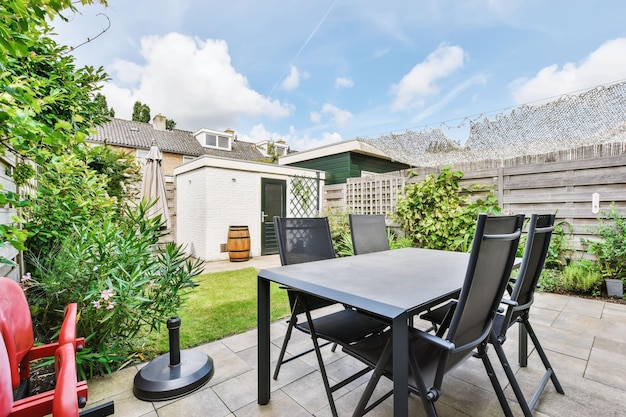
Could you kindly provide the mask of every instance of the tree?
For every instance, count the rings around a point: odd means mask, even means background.
[[[172,119],[166,119],[166,129],[171,131],[172,130],[176,127],[176,122]]]
[[[101,114],[108,117],[115,117],[115,112],[113,108],[109,108],[108,105],[106,98],[103,94],[99,93],[97,93],[93,100],[96,104],[97,106],[96,110],[98,114]]]
[[[12,153],[20,161],[32,161],[43,166],[55,155],[60,155],[70,152],[84,140],[92,126],[103,121],[105,117],[95,112],[96,105],[92,99],[99,86],[106,78],[103,68],[87,67],[76,69],[73,56],[67,55],[71,48],[58,45],[51,37],[52,29],[47,20],[58,16],[62,18],[61,12],[65,10],[76,11],[72,0],[3,0],[0,4],[0,77],[0,154]],[[12,224],[0,224],[0,242],[8,242],[18,249],[23,249],[26,233]],[[10,203],[20,208],[26,203],[18,196],[0,188],[0,207]],[[21,169],[20,162],[16,170],[21,176],[34,174],[34,170]],[[85,4],[91,4],[95,0],[81,0]],[[106,5],[106,0],[98,0]],[[0,257],[0,262],[8,261]],[[23,182],[28,178],[20,178]]]
[[[150,114],[150,109],[147,104],[143,104],[139,101],[136,101],[133,107],[132,121],[140,122],[149,123],[151,119]]]

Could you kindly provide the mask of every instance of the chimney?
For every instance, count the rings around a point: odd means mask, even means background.
[[[166,117],[163,115],[159,113],[160,114],[155,115],[153,119],[153,128],[157,130],[162,130],[162,131],[166,130]]]

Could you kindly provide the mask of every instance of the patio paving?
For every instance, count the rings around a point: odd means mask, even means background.
[[[533,411],[536,417],[625,416],[624,401],[626,397],[626,373],[623,366],[626,359],[626,305],[538,292],[532,312],[531,321],[565,391],[565,395],[558,394],[550,382]],[[87,408],[111,400],[115,402],[116,415],[128,417],[157,417],[207,415],[214,417],[281,416],[291,417],[308,416],[331,416],[314,355],[310,354],[287,364],[282,368],[278,381],[272,381],[271,401],[265,407],[257,404],[257,372],[256,329],[247,332],[193,348],[211,355],[215,366],[215,374],[206,385],[182,398],[170,401],[148,402],[136,399],[133,394],[133,379],[142,365],[132,366],[105,377],[89,381],[89,400]],[[440,417],[474,416],[502,416],[502,411],[479,359],[469,359],[444,381],[443,394],[437,404]],[[544,368],[533,349],[526,368],[517,367],[517,331],[513,327],[504,346],[522,388],[528,398],[543,375]],[[350,416],[370,375],[366,376],[334,393],[339,416]],[[359,365],[354,359],[340,352],[324,348],[324,357],[330,379],[340,380]],[[238,269],[252,266],[258,269],[280,265],[278,255],[253,258],[246,262],[208,262],[204,272]],[[490,355],[515,416],[523,416],[492,348]],[[271,324],[272,360],[276,359],[287,326],[284,320]],[[367,415],[374,417],[393,416],[392,397]],[[307,336],[295,331],[289,346],[296,351],[310,342]],[[423,416],[424,412],[418,398],[410,396],[410,415]],[[383,378],[378,386],[381,392],[390,387],[390,382]]]

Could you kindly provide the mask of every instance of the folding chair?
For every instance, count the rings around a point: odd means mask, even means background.
[[[312,310],[335,304],[335,302],[306,294],[287,287],[291,313],[286,334],[281,349],[273,378],[277,379],[282,364],[314,351],[316,355],[332,414],[337,415],[332,393],[369,371],[367,368],[336,385],[330,386],[321,353],[319,348],[331,343],[346,345],[356,342],[370,335],[381,332],[387,325],[373,318],[360,313],[349,307],[314,319],[310,316]],[[281,264],[287,265],[334,258],[335,254],[327,218],[283,218],[275,217],[274,220]],[[285,359],[286,350],[294,328],[310,335],[313,343],[313,348]],[[298,322],[298,315],[305,315],[305,322]],[[327,341],[320,346],[318,338]]]
[[[563,389],[529,321],[529,312],[534,300],[534,295],[547,255],[554,226],[555,214],[542,215],[532,214],[528,224],[527,239],[521,266],[513,287],[509,287],[510,298],[502,301],[506,306],[505,314],[497,314],[489,342],[493,345],[504,370],[525,416],[532,416],[531,411],[535,406],[541,394],[550,379],[558,393],[565,394]],[[546,370],[544,375],[539,385],[536,389],[530,401],[526,401],[518,382],[505,354],[502,346],[506,339],[507,330],[516,323],[520,324],[520,337],[524,338],[528,333]],[[527,356],[526,349],[519,349],[520,364],[525,365]],[[526,340],[521,340],[521,346],[526,347]]]
[[[358,255],[367,253],[390,250],[384,215],[365,215],[349,214],[349,219],[352,243],[353,247],[354,255]]]
[[[478,349],[477,357],[481,358],[505,415],[513,416],[486,352],[486,347],[497,309],[505,289],[514,262],[524,216],[489,216],[480,214],[478,220],[465,280],[458,300],[449,311],[435,335],[409,327],[409,389],[419,395],[427,416],[436,417],[435,401],[442,395],[442,383],[445,375],[474,354],[474,349]],[[388,393],[368,406],[372,394],[381,376],[392,378],[392,330],[372,336],[350,346],[344,346],[343,350],[374,369],[373,374],[354,412],[354,416],[361,416],[379,404],[393,392]]]

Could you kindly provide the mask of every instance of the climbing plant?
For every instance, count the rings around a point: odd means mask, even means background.
[[[405,186],[404,196],[399,197],[395,215],[395,219],[405,231],[407,237],[411,239],[416,246],[425,248],[460,251],[465,251],[469,249],[474,232],[476,220],[479,213],[490,213],[495,214],[500,212],[497,200],[492,190],[487,190],[482,186],[463,187],[458,183],[463,177],[463,173],[457,170],[453,171],[450,167],[446,167],[437,175],[430,174],[420,182]],[[475,197],[478,192],[485,195],[481,198]]]

